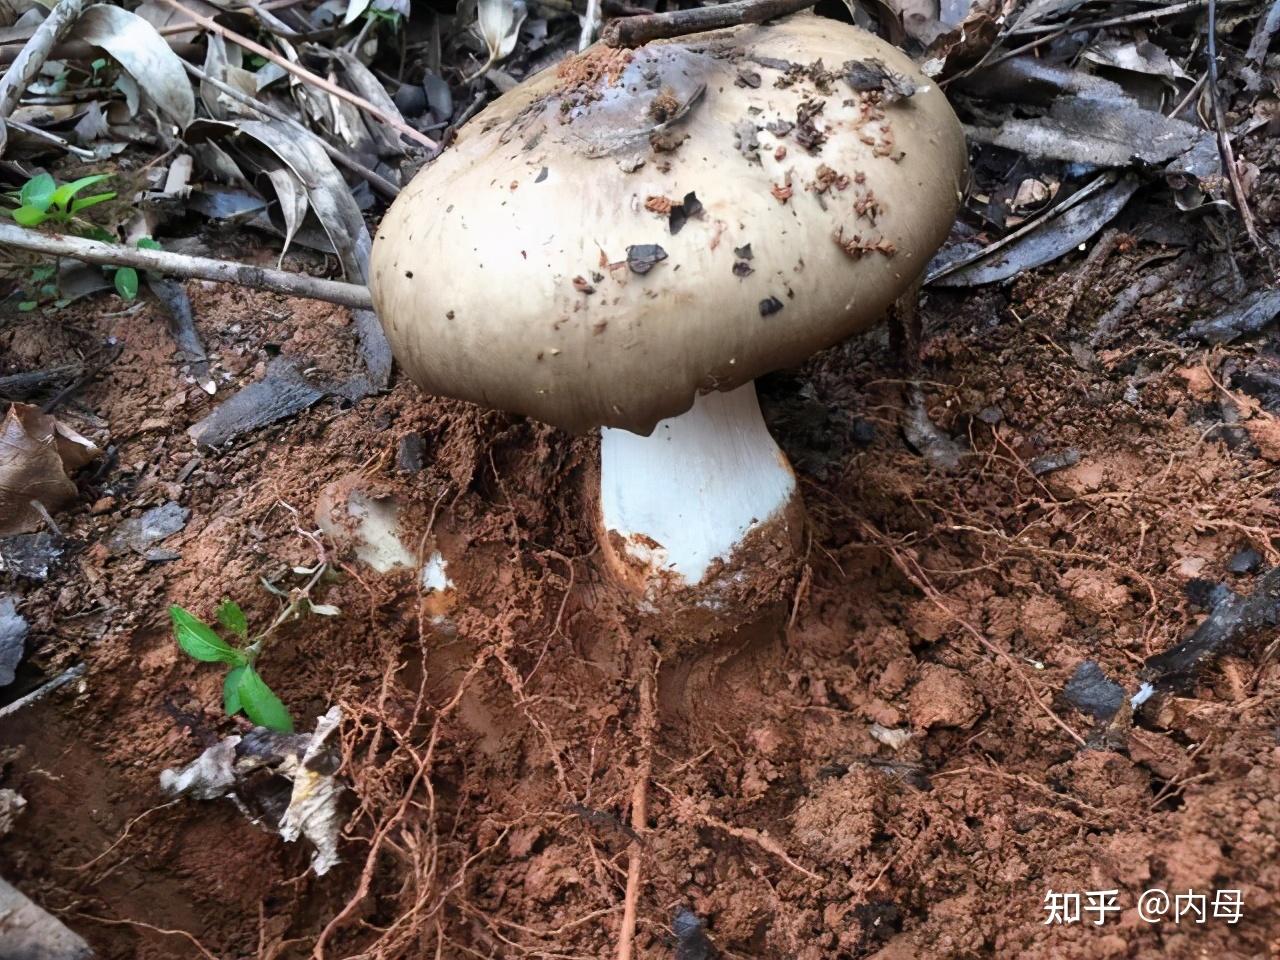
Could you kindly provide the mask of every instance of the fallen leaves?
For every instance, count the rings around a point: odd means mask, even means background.
[[[27,404],[13,403],[0,427],[0,537],[38,529],[42,519],[41,509],[54,511],[76,497],[77,490],[69,475],[98,456],[100,451],[92,442],[56,419]]]

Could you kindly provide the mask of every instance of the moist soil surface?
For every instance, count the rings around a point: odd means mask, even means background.
[[[197,450],[185,430],[282,352],[338,377],[357,362],[347,310],[194,281],[187,285],[220,392],[209,398],[181,366],[157,303],[124,310],[109,297],[0,326],[0,353],[12,369],[46,368],[112,336],[120,351],[58,414],[114,455],[80,474],[81,502],[55,518],[74,547],[45,582],[12,581],[32,630],[25,689],[79,661],[86,675],[0,725],[4,783],[28,801],[0,848],[4,876],[86,938],[103,958],[614,957],[631,861],[641,862],[636,952],[642,958],[1276,957],[1280,949],[1280,668],[1274,627],[1246,631],[1184,684],[1101,721],[1075,708],[1063,688],[1085,660],[1133,695],[1149,657],[1171,649],[1205,617],[1217,584],[1244,596],[1278,557],[1280,420],[1239,385],[1234,371],[1269,361],[1275,339],[1230,348],[1187,345],[1178,332],[1231,300],[1230,286],[1148,297],[1106,344],[1089,341],[1112,296],[1169,260],[1161,245],[1127,228],[1104,261],[1081,254],[1003,288],[925,293],[920,338],[904,348],[884,328],[759,382],[766,418],[796,467],[808,513],[803,565],[782,602],[741,633],[693,642],[638,614],[602,564],[591,509],[595,442],[457,402],[429,398],[407,381],[352,405],[330,400],[217,451]],[[227,596],[265,625],[281,607],[262,583],[296,589],[317,555],[310,532],[321,491],[339,480],[400,502],[404,543],[444,555],[454,594],[425,593],[412,570],[376,574],[340,542],[321,540],[334,570],[312,597],[341,611],[286,623],[264,653],[260,668],[305,731],[333,703],[344,710],[342,778],[351,786],[342,864],[321,878],[308,871],[309,851],[248,820],[232,802],[168,798],[158,778],[249,723],[221,713],[221,671],[179,653],[166,609],[178,602],[206,620]],[[192,511],[164,561],[104,546],[120,522],[170,500]],[[1046,895],[1117,891],[1105,923],[1047,924]],[[1206,922],[1142,919],[1137,898],[1149,888],[1208,897]],[[1242,919],[1212,916],[1215,891],[1240,891]],[[632,826],[631,801],[647,764],[646,817]],[[415,434],[422,466],[398,455]]]

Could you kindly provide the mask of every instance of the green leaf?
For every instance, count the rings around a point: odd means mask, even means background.
[[[117,194],[113,192],[98,194],[83,198],[74,200],[71,205],[70,210],[72,214],[76,213],[86,208],[115,198]]]
[[[217,619],[221,625],[241,638],[246,638],[248,633],[247,618],[238,604],[232,600],[226,598],[217,610]]]
[[[54,197],[56,189],[56,183],[51,175],[44,173],[30,179],[23,186],[19,194],[19,198],[24,206],[32,207],[42,212],[47,210]]]
[[[136,298],[139,286],[139,278],[136,270],[131,267],[122,267],[116,270],[114,278],[114,286],[118,293],[123,299],[131,301]]]
[[[32,268],[31,275],[31,279],[36,282],[41,282],[49,280],[56,274],[56,266],[52,264],[48,264]]]
[[[65,208],[76,195],[87,186],[109,179],[109,174],[99,174],[83,177],[58,187],[52,194],[52,202],[59,207]]]
[[[90,66],[93,72],[96,73],[107,65],[107,60],[104,58],[98,58],[91,62]]]
[[[21,312],[30,312],[35,310],[38,306],[38,302],[34,300],[20,301],[17,308]]]
[[[258,673],[250,666],[246,666],[240,677],[237,689],[241,705],[247,717],[256,724],[280,732],[293,732],[293,724],[287,709]]]
[[[177,605],[171,605],[170,612],[176,640],[183,651],[195,659],[204,662],[222,662],[241,667],[247,662],[244,654],[232,647],[223,640],[208,626]]]
[[[80,235],[86,238],[106,243],[115,243],[116,239],[113,235],[101,227],[95,225],[86,230],[81,231]]]
[[[136,242],[137,249],[162,250],[162,245],[157,241],[150,237],[142,237]]]
[[[43,210],[31,206],[23,205],[11,211],[11,215],[16,222],[23,226],[31,227],[36,226],[44,222],[48,218],[48,214]]]
[[[243,705],[239,690],[239,686],[242,681],[243,673],[251,669],[248,665],[232,668],[225,676],[223,690],[223,702],[225,713],[229,716],[233,716],[241,711]]]

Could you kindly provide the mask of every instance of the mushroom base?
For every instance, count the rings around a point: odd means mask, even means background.
[[[784,600],[796,573],[804,513],[792,469],[763,422],[752,382],[731,391],[702,394],[687,413],[660,422],[649,437],[605,427],[601,433],[599,522],[603,555],[616,578],[637,595],[639,610],[671,620],[682,632],[732,629],[756,617],[762,609]]]

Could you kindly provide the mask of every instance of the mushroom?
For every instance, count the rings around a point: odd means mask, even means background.
[[[372,296],[394,353],[407,375],[428,391],[530,416],[576,433],[601,427],[598,509],[604,551],[619,576],[655,605],[715,612],[767,584],[759,575],[791,568],[803,514],[792,469],[764,425],[752,380],[870,327],[916,280],[952,225],[967,171],[963,131],[941,92],[896,48],[858,28],[805,13],[763,25],[749,25],[621,50],[598,45],[509,91],[459,131],[456,143],[414,179],[392,206],[377,231],[372,258]]]

